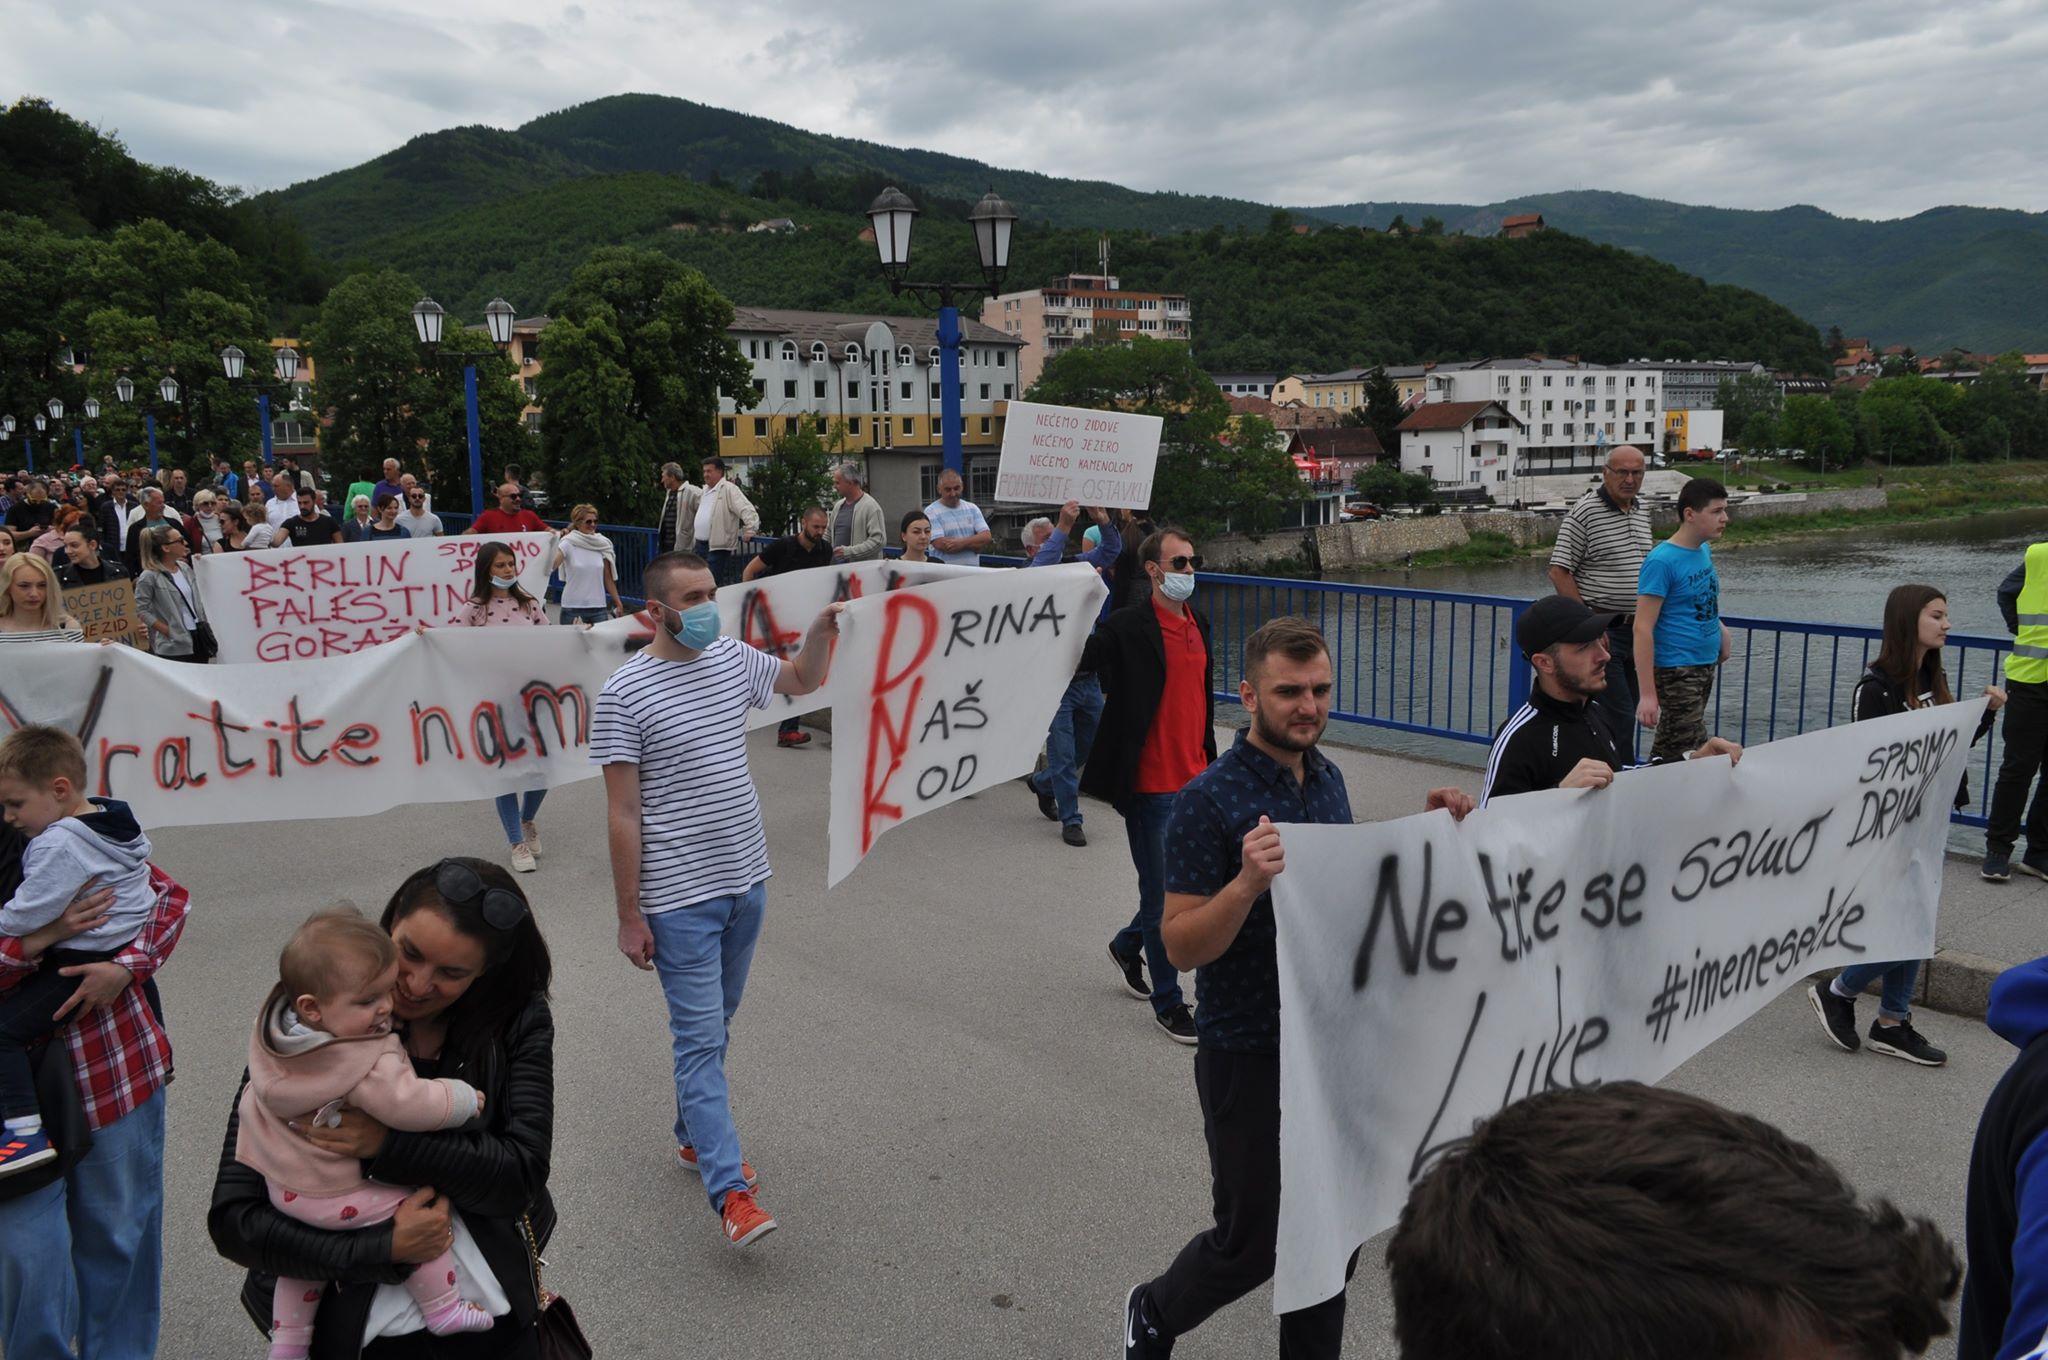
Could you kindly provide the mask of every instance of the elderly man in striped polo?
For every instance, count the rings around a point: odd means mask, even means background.
[[[1607,635],[1609,654],[1606,688],[1593,699],[1607,709],[1615,733],[1628,745],[1632,744],[1638,695],[1634,664],[1633,628],[1639,572],[1654,540],[1648,511],[1640,496],[1647,461],[1641,449],[1621,444],[1609,452],[1600,485],[1582,497],[1562,520],[1549,564],[1548,575],[1557,594],[1581,601],[1596,612],[1616,615]]]

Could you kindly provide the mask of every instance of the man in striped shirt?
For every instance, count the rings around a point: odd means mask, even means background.
[[[929,550],[934,560],[953,565],[978,566],[981,552],[992,544],[992,531],[979,506],[963,499],[964,483],[959,471],[947,469],[940,473],[937,482],[938,499],[926,507],[925,513],[931,524],[934,536]]]
[[[756,1177],[741,1155],[723,1066],[731,1021],[739,1004],[762,923],[770,869],[759,801],[747,764],[747,711],[768,706],[776,694],[810,694],[824,681],[842,604],[829,605],[814,621],[795,660],[782,660],[721,633],[710,564],[692,552],[668,552],[651,561],[642,576],[655,639],[609,678],[594,708],[590,760],[603,767],[620,950],[636,967],[658,973],[670,1013],[678,1112],[675,1129],[679,1165],[698,1174],[731,1245],[743,1247],[777,1226],[752,1197]]]
[[[1639,700],[1634,664],[1633,628],[1640,569],[1654,542],[1648,511],[1640,496],[1647,461],[1641,449],[1621,444],[1610,451],[1599,486],[1582,497],[1562,520],[1548,568],[1555,593],[1582,602],[1595,612],[1615,615],[1607,633],[1607,685],[1595,696],[1625,748],[1632,747],[1636,708]]]

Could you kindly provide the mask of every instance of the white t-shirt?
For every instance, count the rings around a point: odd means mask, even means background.
[[[282,529],[286,522],[298,516],[298,506],[296,497],[274,497],[266,503],[265,513],[267,522],[275,530]]]
[[[439,536],[442,532],[442,525],[437,516],[429,513],[414,516],[409,509],[399,514],[397,521],[398,525],[411,538]]]
[[[562,563],[560,573],[563,583],[560,604],[565,609],[603,608],[607,603],[604,588],[604,568],[606,560],[603,554],[574,543],[565,542],[561,545]]]
[[[713,514],[715,506],[715,488],[707,488],[699,498],[693,529],[695,539],[699,542],[710,543]]]
[[[745,750],[747,709],[769,707],[783,662],[732,637],[721,637],[692,662],[664,661],[643,650],[627,661],[605,684],[595,707],[589,750],[593,764],[638,764],[642,799],[640,883],[641,911],[653,915],[714,898],[742,894],[770,875],[763,822]]]

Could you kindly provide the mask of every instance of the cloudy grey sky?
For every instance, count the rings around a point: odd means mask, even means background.
[[[2048,210],[2048,163],[2030,130],[2048,60],[2048,5],[2032,0],[1713,0],[1580,3],[1569,0],[1008,0],[888,0],[865,4],[746,0],[420,0],[0,0],[0,101],[33,93],[122,136],[135,154],[252,189],[275,187],[364,161],[420,133],[477,121],[507,128],[561,106],[627,90],[672,94],[828,132],[973,156],[1003,167],[1296,204],[1398,199],[1479,203],[1554,189],[1601,188],[1719,206],[1766,208],[1804,201],[1844,215],[1892,217],[1949,202]]]

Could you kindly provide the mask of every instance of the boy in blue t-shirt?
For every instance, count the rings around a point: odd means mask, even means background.
[[[1694,477],[1677,498],[1680,523],[1669,539],[1651,549],[1640,570],[1634,629],[1636,667],[1641,697],[1636,715],[1641,724],[1654,729],[1651,761],[1675,760],[1702,745],[1707,737],[1704,715],[1718,664],[1728,656],[1729,640],[1719,615],[1718,578],[1709,545],[1720,538],[1728,522],[1727,491],[1719,481]]]

